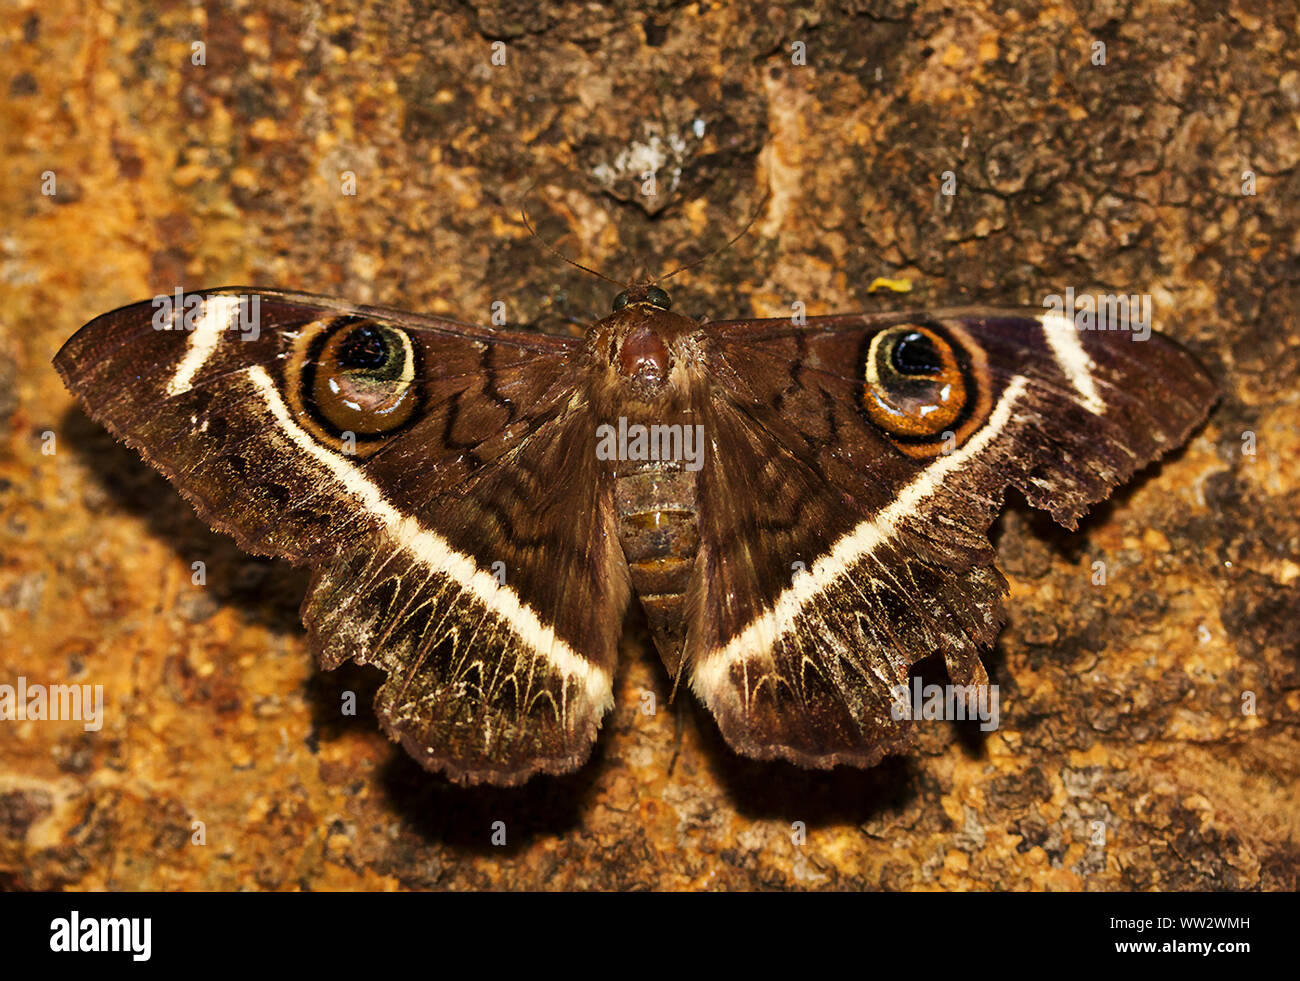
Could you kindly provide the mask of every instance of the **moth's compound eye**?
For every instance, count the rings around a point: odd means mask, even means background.
[[[865,357],[862,403],[869,419],[895,441],[923,447],[943,439],[945,433],[955,434],[969,416],[972,402],[977,397],[976,384],[962,348],[937,327],[919,324],[904,324],[885,329],[873,337]],[[924,455],[919,450],[910,455]]]
[[[653,285],[646,285],[633,287],[618,293],[613,302],[613,311],[617,312],[631,305],[648,305],[666,311],[671,308],[671,299],[668,293],[661,288]]]
[[[671,308],[671,298],[665,290],[653,285],[646,287],[645,301],[655,307],[666,311]]]

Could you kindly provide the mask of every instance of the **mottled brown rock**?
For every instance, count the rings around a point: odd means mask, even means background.
[[[1287,5],[910,3],[706,5],[375,2],[19,3],[0,10],[0,678],[104,685],[105,724],[0,722],[0,887],[89,889],[702,888],[1296,889],[1300,858],[1300,293],[1296,201],[1300,199],[1300,58]],[[770,191],[749,236],[674,281],[674,310],[713,317],[785,314],[796,299],[811,313],[976,303],[1039,306],[1048,292],[1151,292],[1158,326],[1194,350],[1222,382],[1223,401],[1194,440],[1067,534],[1018,502],[995,530],[1011,588],[1010,622],[989,662],[1002,694],[1002,728],[989,736],[957,724],[926,728],[917,754],[861,772],[810,773],[737,759],[689,698],[675,706],[642,621],[628,622],[615,707],[590,765],[569,778],[536,780],[520,791],[458,789],[426,774],[384,739],[368,707],[377,679],[362,669],[317,674],[296,616],[306,574],[250,558],[202,525],[167,484],[77,411],[48,364],[61,342],[94,314],[174,288],[246,283],[309,290],[487,322],[498,299],[512,321],[562,331],[607,310],[613,291],[538,247],[516,216],[528,189],[531,213],[547,241],[618,279],[675,265],[725,241]],[[867,293],[879,276],[912,280],[912,294]],[[357,693],[358,715],[338,711],[347,691]],[[507,845],[491,845],[495,821],[505,821]]]

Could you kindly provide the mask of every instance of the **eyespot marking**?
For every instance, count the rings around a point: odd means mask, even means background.
[[[988,375],[981,350],[964,331],[935,323],[903,323],[883,329],[871,338],[863,357],[862,407],[868,419],[902,452],[916,458],[928,458],[961,445],[987,416],[989,409]]]
[[[411,424],[418,416],[420,393],[416,380],[419,354],[409,334],[396,326],[358,316],[344,316],[308,325],[296,340],[287,362],[285,383],[290,405],[304,427],[325,446],[364,457],[377,450],[389,437]]]

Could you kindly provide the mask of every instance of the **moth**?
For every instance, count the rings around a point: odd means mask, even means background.
[[[226,288],[131,305],[92,320],[63,346],[54,365],[90,414],[162,472],[212,525],[253,553],[282,557],[315,570],[301,611],[317,661],[329,670],[352,658],[387,673],[375,707],[385,731],[425,767],[464,783],[518,784],[535,774],[571,772],[587,759],[612,700],[620,628],[633,595],[639,600],[666,671],[700,697],[736,752],[811,767],[870,766],[914,739],[914,723],[890,710],[914,663],[940,652],[954,685],[987,684],[981,657],[1001,627],[1006,586],[987,535],[1010,487],[1066,527],[1146,464],[1181,444],[1208,413],[1216,387],[1193,356],[1161,335],[1080,330],[1062,314],[980,309],[709,322],[677,314],[661,285],[631,284],[581,338],[490,328],[290,292]]]

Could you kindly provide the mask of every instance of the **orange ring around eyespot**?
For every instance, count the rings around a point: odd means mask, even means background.
[[[378,450],[391,435],[410,424],[420,403],[419,387],[415,382],[418,365],[417,351],[410,336],[399,328],[350,317],[315,322],[304,327],[288,353],[285,382],[286,394],[297,419],[319,443],[336,451],[363,458]],[[338,363],[338,346],[352,329],[369,324],[400,340],[405,363],[396,389],[388,399],[381,401],[381,411],[346,405],[347,370]]]
[[[379,328],[388,337],[397,336],[403,345],[404,368],[402,378],[375,383],[366,381],[364,373],[346,368],[338,360],[340,349],[355,326],[335,331],[320,349],[313,366],[310,397],[317,411],[339,431],[351,431],[360,436],[374,436],[393,431],[408,422],[415,403],[412,392],[414,361],[410,338],[403,332],[388,328]],[[372,397],[374,404],[363,404],[357,400]],[[372,394],[363,391],[369,386],[375,390]]]
[[[965,329],[955,324],[929,325],[913,323],[896,325],[880,332],[872,340],[865,358],[862,403],[867,416],[898,449],[909,457],[926,459],[961,445],[986,420],[991,404],[987,361],[982,350]],[[939,392],[944,394],[942,401],[907,407],[891,396],[879,375],[880,344],[904,331],[921,333],[927,337],[940,356],[941,368],[932,378]]]

